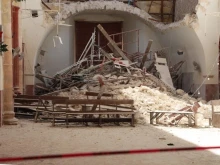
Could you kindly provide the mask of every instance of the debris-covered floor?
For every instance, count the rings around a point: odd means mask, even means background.
[[[155,127],[148,124],[146,125],[137,125],[135,128],[129,127],[104,126],[103,128],[93,127],[83,127],[81,126],[68,128],[62,127],[51,127],[51,123],[34,123],[33,121],[23,120],[19,120],[19,124],[16,126],[4,126],[0,132],[0,153],[1,157],[12,156],[18,156],[65,153],[97,151],[105,151],[133,149],[158,148],[175,147],[199,146],[220,145],[218,138],[220,135],[220,130],[215,128],[206,129],[169,127]],[[195,151],[191,152],[179,152],[155,154],[125,155],[112,156],[92,157],[87,158],[43,160],[11,163],[12,164],[27,164],[29,165],[42,164],[46,165],[59,164],[67,165],[72,164],[86,164],[95,165],[99,164],[112,165],[118,164],[127,165],[147,165],[145,164],[162,165],[166,164],[173,165],[184,165],[188,164],[191,165],[195,164],[204,165],[210,164],[215,165],[219,165],[220,160],[219,151],[214,153],[209,151]],[[174,146],[167,146],[170,142]]]

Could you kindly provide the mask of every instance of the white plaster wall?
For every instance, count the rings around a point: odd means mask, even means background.
[[[168,45],[169,42],[171,46],[171,52],[170,56],[172,59],[172,64],[177,62],[182,59],[178,58],[175,54],[177,48],[182,47],[186,48],[186,54],[182,57],[186,58],[187,64],[185,67],[185,72],[192,73],[193,69],[192,62],[195,61],[200,64],[202,72],[199,74],[195,71],[193,78],[195,86],[194,91],[199,87],[201,88],[199,90],[201,94],[200,96],[205,97],[205,91],[204,84],[218,84],[218,69],[217,64],[218,52],[219,30],[218,22],[219,22],[217,17],[209,16],[208,17],[208,13],[217,12],[219,9],[219,0],[199,0],[199,3],[196,8],[196,17],[192,17],[188,15],[186,16],[181,24],[185,22],[187,26],[186,27],[180,26],[177,28],[171,30],[170,28],[172,24],[165,28],[164,26],[164,31],[161,37],[164,45]],[[213,75],[214,77],[209,80],[204,78],[208,75]]]
[[[38,58],[37,62],[41,64],[42,68],[46,70],[48,74],[49,75],[53,76],[56,72],[72,64],[73,63],[73,59],[74,53],[73,55],[74,45],[73,39],[74,37],[74,30],[73,26],[59,26],[59,35],[62,39],[63,44],[60,44],[58,40],[55,40],[56,44],[56,48],[55,46],[54,48],[53,37],[57,35],[57,31],[56,27],[51,31],[44,41],[41,47],[42,50],[46,51],[44,55],[45,56],[38,54]],[[69,18],[65,23],[68,24],[73,25],[73,20]]]
[[[194,30],[196,33],[199,39],[203,46],[205,57],[205,66],[203,74],[204,76],[210,74],[214,75],[214,78],[205,83],[213,84],[217,84],[218,82],[218,71],[216,57],[220,54],[218,53],[219,33],[219,19],[218,17],[210,16],[206,15],[209,13],[216,12],[218,12],[219,8],[219,1],[217,0],[200,0],[198,5],[197,8],[197,12],[199,28]],[[212,68],[215,62],[215,66],[211,73],[209,72]]]
[[[54,25],[51,23],[49,24],[44,20],[45,16],[44,12],[40,11],[39,12],[39,17],[35,18],[33,18],[32,19],[30,10],[26,10],[29,9],[37,9],[41,10],[42,9],[41,4],[41,0],[27,0],[24,2],[22,2],[22,20],[23,32],[22,30],[23,43],[25,44],[25,48],[24,53],[25,53],[24,64],[24,77],[25,85],[33,85],[34,83],[34,67],[39,48],[44,40],[45,36],[53,27]]]
[[[161,49],[160,41],[158,39],[158,35],[157,37],[156,31],[149,27],[142,21],[137,18],[137,17],[130,15],[128,18],[127,16],[123,25],[123,30],[125,31],[129,31],[135,29],[140,29],[139,34],[139,51],[142,53],[144,53],[147,46],[147,44],[149,40],[153,40],[153,45],[152,43],[151,51],[155,51],[159,49]],[[128,42],[135,41],[138,39],[136,38],[137,32],[136,34],[132,32],[133,33],[129,33],[125,36],[124,37],[124,42]],[[128,51],[128,53],[133,53],[137,52],[137,44],[130,44],[125,46],[126,51]]]
[[[176,64],[181,61],[185,61],[181,69],[181,71],[185,74],[191,75],[186,77],[184,75],[183,85],[183,89],[188,90],[194,84],[198,84],[202,81],[201,77],[203,72],[204,72],[204,67],[205,63],[205,59],[204,55],[203,48],[199,39],[194,30],[187,27],[181,27],[181,28],[170,30],[163,34],[160,34],[160,40],[163,47],[166,48],[164,52],[167,54],[167,59],[170,66],[172,66]],[[197,63],[201,66],[202,72],[200,73],[194,70],[193,61]],[[177,52],[179,49],[183,51],[183,55],[178,55]]]
[[[203,71],[201,76],[200,77],[201,81],[199,85],[202,83],[207,84],[214,84],[218,85],[219,81],[218,69],[218,65],[217,67],[219,52],[218,54],[219,33],[219,19],[216,17],[212,16],[208,16],[208,13],[217,12],[219,11],[219,1],[217,0],[199,0],[199,5],[197,5],[196,11],[198,19],[198,28],[194,29],[200,41],[203,46],[203,48],[205,56],[205,63],[203,66]],[[205,95],[204,86],[201,87],[202,91],[200,92],[203,97]],[[209,80],[205,78],[208,75],[213,75],[214,77]]]

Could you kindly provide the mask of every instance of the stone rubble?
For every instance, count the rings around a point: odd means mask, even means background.
[[[205,103],[205,101],[200,98],[196,99],[191,97],[181,89],[176,90],[176,93],[174,94],[169,91],[163,85],[162,89],[160,85],[158,85],[147,76],[140,78],[140,73],[134,73],[130,79],[130,81],[124,80],[119,80],[125,78],[124,76],[120,75],[121,76],[111,75],[103,76],[105,83],[105,92],[114,94],[114,99],[133,99],[135,108],[137,109],[137,113],[135,117],[137,123],[144,124],[149,123],[149,111],[162,110],[168,111],[171,110],[179,110],[187,106],[192,106],[194,102],[198,101],[200,106],[202,106],[198,109],[197,120],[198,120],[196,124],[203,127],[208,125],[208,120],[211,116],[211,105]],[[69,96],[70,99],[74,99],[78,98],[82,99],[86,99],[86,96],[83,94],[87,91],[94,91],[98,92],[100,88],[99,85],[86,84],[79,89],[75,88],[76,87],[71,88],[69,92],[61,92],[58,96]],[[106,80],[118,80],[118,81],[110,82]],[[93,97],[94,100],[97,97]]]

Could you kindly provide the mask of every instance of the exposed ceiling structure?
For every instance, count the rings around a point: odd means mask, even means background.
[[[134,6],[138,8],[143,9],[152,16],[154,17],[156,21],[161,22],[167,23],[174,22],[175,18],[175,8],[176,0],[136,0],[132,3],[131,4],[129,0],[122,0],[123,2]],[[52,3],[57,2],[57,0],[44,0],[45,3]],[[65,2],[68,3],[68,1],[74,2],[78,2],[78,0],[61,0],[61,2]]]
[[[176,0],[142,0],[137,2],[139,4],[138,6],[143,9],[147,12],[157,20],[160,22],[161,22],[167,23],[174,22],[175,18],[175,8]]]

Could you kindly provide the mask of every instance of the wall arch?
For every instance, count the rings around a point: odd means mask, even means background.
[[[195,30],[193,27],[197,22],[195,21],[191,23],[188,23],[192,21],[186,17],[186,18],[178,22],[173,23],[166,25],[150,20],[151,16],[147,13],[144,11],[121,2],[115,1],[90,1],[86,2],[81,2],[66,4],[62,4],[61,9],[61,20],[65,20],[71,17],[77,16],[84,13],[101,13],[99,14],[105,13],[116,14],[125,13],[131,15],[140,20],[145,24],[147,28],[151,28],[160,41],[162,46],[164,41],[170,42],[168,38],[168,41],[166,36],[170,36],[168,35],[174,32],[171,31],[175,29],[175,34],[172,36],[176,36],[181,40],[181,36],[176,32],[184,33],[184,28],[194,34],[195,33],[196,34],[192,36],[195,38],[195,43],[196,41],[198,46],[199,45],[200,50],[203,50],[203,47]],[[38,55],[43,43],[47,37],[51,32],[55,26],[53,25],[49,26],[43,31],[40,39],[37,43],[37,48],[34,54],[35,54],[34,59],[34,64],[36,64]],[[204,59],[204,51],[199,51],[198,53],[200,58]],[[55,5],[50,5],[51,9],[55,9],[58,7]],[[180,41],[178,45],[182,45],[182,42]],[[161,34],[165,34],[166,35],[161,35]],[[57,19],[56,17],[55,20]]]

